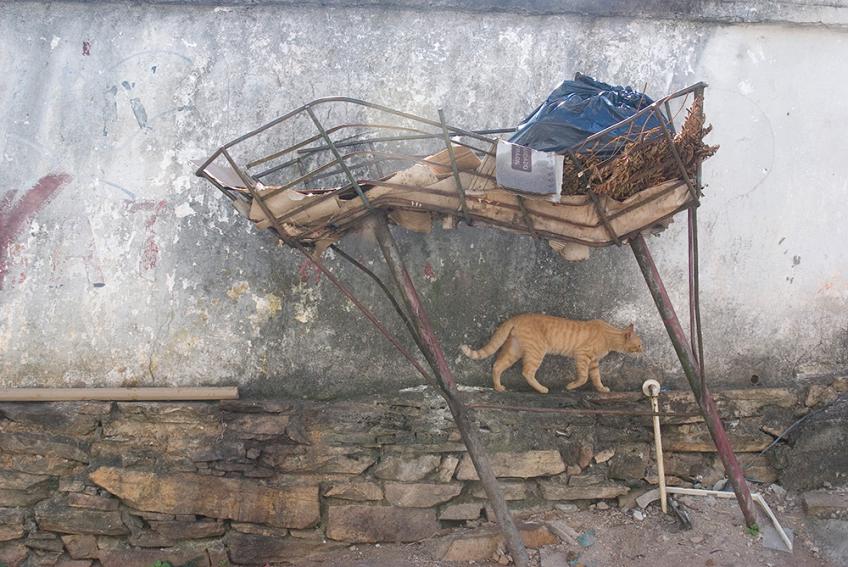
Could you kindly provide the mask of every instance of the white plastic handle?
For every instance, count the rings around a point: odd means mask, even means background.
[[[649,379],[644,382],[642,386],[642,390],[644,395],[648,397],[653,397],[658,395],[661,389],[660,383],[654,379]]]

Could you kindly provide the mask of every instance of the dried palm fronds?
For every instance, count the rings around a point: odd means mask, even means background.
[[[576,161],[569,156],[565,157],[562,195],[583,194],[587,193],[587,184],[595,193],[607,195],[620,200],[663,182],[683,177],[665,136],[655,130],[643,132],[634,140],[632,134],[611,140],[608,144],[624,144],[623,149],[612,158],[603,157],[591,149],[576,154]],[[681,129],[672,141],[690,178],[694,177],[698,165],[717,151],[720,147],[705,144],[702,139],[712,130],[711,126],[704,126],[703,95],[696,95]],[[650,135],[652,139],[645,142],[645,137]]]

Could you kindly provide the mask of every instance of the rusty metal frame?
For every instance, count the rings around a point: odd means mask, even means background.
[[[460,198],[460,205],[463,217],[468,226],[472,224],[468,209],[465,191],[462,184],[456,160],[452,142],[448,131],[443,109],[439,109],[438,113],[444,140],[449,156],[451,164],[452,175]]]
[[[345,161],[350,154],[342,155],[338,148],[367,144],[371,151],[353,153],[377,156],[387,153],[374,151],[374,144],[379,142],[442,138],[448,150],[457,189],[465,198],[452,148],[453,136],[467,137],[492,145],[496,141],[484,134],[511,130],[470,131],[447,125],[441,110],[437,121],[348,97],[331,97],[314,101],[229,142],[217,150],[197,169],[197,175],[207,179],[230,199],[243,201],[247,196],[222,186],[204,169],[221,156],[228,162],[271,223],[271,227],[283,242],[302,253],[369,321],[430,384],[435,385],[448,404],[496,514],[515,564],[520,567],[528,566],[528,557],[468,412],[471,407],[486,408],[486,404],[466,405],[457,390],[455,380],[383,214],[373,211],[362,185],[381,181],[358,181]],[[298,166],[301,178],[308,178],[333,167],[338,167],[334,174],[343,173],[349,181],[346,185],[315,198],[322,200],[353,188],[364,205],[363,214],[373,217],[372,227],[405,306],[405,311],[386,285],[370,270],[335,246],[336,252],[378,283],[401,318],[431,371],[427,371],[419,362],[363,303],[315,256],[297,239],[288,235],[281,219],[274,216],[265,201],[273,192],[261,192],[258,178],[293,164]],[[617,244],[628,241],[654,300],[732,484],[747,524],[755,523],[752,500],[704,377],[697,266],[697,218],[695,210],[699,203],[701,184],[699,167],[694,180],[690,179],[672,142],[671,148],[692,198],[669,216],[689,210],[690,332],[691,340],[687,340],[641,232],[644,228],[626,235],[616,235],[610,222],[627,209],[607,216],[601,210],[597,195],[590,195],[601,220]],[[427,133],[415,128],[399,128],[420,133],[409,135],[334,142],[331,135],[349,125],[325,129],[313,108],[332,102],[353,103],[419,122],[440,131]],[[247,166],[256,166],[293,152],[299,156],[284,164],[252,176],[233,159],[229,148],[303,113],[311,119],[319,134],[307,140],[250,162]],[[703,96],[705,83],[698,83],[655,101],[625,120],[585,139],[567,152],[576,160],[576,153],[588,144],[650,112],[658,115],[666,140],[672,141],[673,124],[668,101],[693,92]],[[302,156],[328,150],[333,154],[333,160],[310,172],[305,172]],[[613,414],[614,410],[586,410],[574,408],[515,408],[530,411]],[[524,214],[528,234],[535,237],[548,236],[561,240],[569,239],[540,233],[535,229],[519,196],[517,208]],[[462,207],[462,215],[469,224],[475,216]],[[323,140],[324,146],[305,148],[309,143]],[[667,124],[660,111],[663,104],[668,115]],[[422,161],[414,156],[403,156],[413,161]],[[444,211],[455,216],[458,211]]]
[[[641,234],[630,240],[630,246],[659,312],[687,379],[704,416],[706,424],[735,493],[747,525],[751,526],[757,523],[750,492],[746,483],[743,470],[737,460],[713,399],[707,388],[697,360],[683,330],[644,238]]]

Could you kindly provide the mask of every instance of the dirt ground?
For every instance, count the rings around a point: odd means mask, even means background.
[[[697,497],[679,497],[679,501],[691,517],[693,529],[684,531],[674,516],[662,514],[657,503],[651,505],[642,520],[635,519],[631,513],[614,507],[606,510],[588,509],[568,513],[555,510],[524,517],[530,520],[563,520],[578,533],[594,532],[582,542],[588,546],[557,545],[531,551],[531,565],[545,567],[604,567],[623,566],[643,567],[843,567],[848,564],[848,557],[837,557],[824,545],[813,540],[807,521],[798,503],[791,496],[787,499],[766,494],[772,508],[781,524],[794,530],[794,553],[765,548],[762,535],[750,536],[744,527],[742,516],[734,500]],[[454,562],[440,561],[437,555],[440,546],[437,538],[413,544],[355,545],[302,565],[312,567],[455,567],[473,565],[484,567],[497,566],[496,561]]]

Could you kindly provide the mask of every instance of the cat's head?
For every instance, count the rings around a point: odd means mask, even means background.
[[[643,349],[640,337],[635,333],[635,325],[632,323],[625,329],[624,340],[625,338],[624,347],[625,352],[634,353],[643,352]]]

